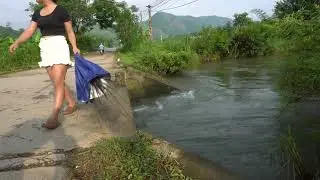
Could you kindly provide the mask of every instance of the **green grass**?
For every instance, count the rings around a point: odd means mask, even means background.
[[[40,34],[36,33],[30,40],[22,45],[12,54],[9,53],[9,47],[15,40],[11,37],[0,38],[0,74],[10,73],[20,71],[37,68],[40,60],[40,50],[39,48]],[[87,52],[91,52],[94,48],[98,46],[100,42],[99,39],[93,36],[84,35],[82,36],[78,36],[78,46],[83,54]]]
[[[0,53],[1,51],[0,58],[0,74],[19,71],[28,69],[35,68],[40,60],[40,54],[38,45],[35,43],[30,41],[25,44],[20,46],[16,51],[14,54],[10,54],[8,50],[13,40],[9,38],[5,38],[7,39],[0,39]]]
[[[183,175],[181,166],[177,161],[157,152],[152,146],[152,137],[137,131],[137,134],[131,138],[114,138],[101,141],[95,146],[82,152],[73,153],[70,157],[70,165],[72,172],[74,178],[79,179],[115,180],[130,179],[136,180],[155,179],[167,179],[180,180],[191,179]]]
[[[165,41],[163,42],[147,42],[143,43],[138,47],[134,51],[121,53],[118,55],[122,62],[126,65],[131,66],[142,71],[146,72],[155,73],[161,75],[173,75],[178,73],[186,69],[194,67],[198,65],[200,61],[198,55],[193,51],[182,41]]]
[[[304,136],[309,136],[303,138],[304,140],[299,139],[295,134],[299,134],[293,130],[291,126],[288,129],[288,133],[281,136],[280,140],[281,150],[281,159],[283,167],[286,168],[287,174],[287,179],[316,180],[320,180],[320,169],[319,154],[316,149],[317,145],[319,145],[319,139],[320,135],[319,132],[315,133],[304,134]],[[305,139],[309,139],[306,143]]]
[[[282,73],[279,79],[279,87],[281,88],[281,92],[284,97],[291,98],[304,98],[312,96],[320,95],[320,61],[316,55],[313,57],[293,57],[290,59],[285,61],[282,66],[281,73]]]

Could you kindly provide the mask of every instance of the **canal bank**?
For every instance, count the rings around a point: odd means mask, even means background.
[[[184,92],[175,91],[167,94],[159,94],[133,106],[135,122],[138,128],[150,133],[156,137],[161,137],[182,148],[229,169],[234,172],[243,174],[249,179],[274,180],[293,179],[290,175],[295,173],[292,171],[288,172],[292,167],[296,167],[294,163],[290,164],[294,159],[283,150],[300,152],[304,166],[311,172],[318,170],[317,159],[319,151],[318,135],[320,114],[318,110],[319,105],[317,98],[288,104],[284,100],[277,85],[277,81],[279,77],[279,63],[288,60],[288,57],[264,57],[236,60],[231,59],[201,66],[199,68],[187,71],[178,76],[170,77],[170,81],[188,90]],[[290,137],[287,130],[291,130]]]
[[[273,160],[275,154],[278,149],[280,134],[279,128],[280,122],[277,116],[281,107],[279,96],[274,85],[273,76],[277,71],[277,66],[272,66],[277,59],[247,59],[242,60],[226,60],[220,63],[206,64],[196,69],[184,72],[181,76],[170,77],[170,81],[183,86],[188,92],[176,92],[152,98],[139,104],[134,107],[134,116],[137,127],[152,134],[156,137],[162,137],[188,151],[196,154],[212,162],[220,164],[234,172],[243,174],[250,179],[259,179],[263,180],[278,179],[279,163]]]
[[[112,75],[112,80],[117,87],[112,91],[113,96],[119,99],[99,103],[80,105],[77,113],[71,116],[61,117],[62,126],[52,132],[41,128],[41,123],[46,120],[49,111],[53,102],[53,90],[49,81],[47,75],[43,69],[25,71],[13,74],[8,74],[1,76],[0,83],[4,85],[0,88],[1,97],[0,110],[1,121],[0,134],[0,179],[15,179],[38,178],[47,180],[52,179],[69,179],[68,154],[77,150],[89,149],[102,139],[110,139],[114,137],[132,137],[136,132],[136,126],[132,116],[132,110],[126,80],[127,75],[122,68],[116,65],[113,54],[108,54],[103,56],[99,56],[90,53],[86,57],[110,71]],[[204,179],[239,179],[236,175],[197,156],[187,153],[163,140],[152,139],[154,149],[179,161],[189,176]],[[74,81],[74,70],[68,72],[67,82],[71,89],[75,92]],[[166,87],[172,90],[172,87]]]
[[[165,139],[158,137],[154,137],[153,144],[155,150],[172,158],[177,160],[178,162],[182,164],[184,170],[184,174],[191,178],[198,179],[229,180],[246,179],[245,176],[239,173],[235,173],[225,168],[220,165],[189,151],[186,151],[182,148],[165,140]],[[158,75],[139,71],[129,66],[123,65],[120,59],[118,62],[119,66],[125,69],[125,82],[127,86],[130,99],[133,107],[137,107],[142,104],[145,103],[151,99],[161,96],[163,96],[174,93],[174,94],[181,93],[190,93],[190,89],[186,88],[181,84],[180,84]],[[138,129],[141,125],[137,124]],[[142,123],[138,121],[134,121],[137,123]],[[183,136],[183,133],[180,135]],[[144,121],[148,121],[147,119]]]

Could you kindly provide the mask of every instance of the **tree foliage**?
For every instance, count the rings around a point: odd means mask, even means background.
[[[96,0],[93,5],[95,9],[97,21],[101,28],[107,28],[111,27],[114,28],[117,34],[123,45],[124,50],[128,50],[133,48],[140,41],[142,37],[142,30],[138,23],[138,16],[134,13],[139,10],[134,6],[129,7],[124,1],[119,3],[112,0]]]
[[[240,26],[235,28],[232,35],[231,40],[230,46],[231,54],[235,57],[254,57],[260,55],[269,55],[272,50],[271,46],[269,41],[271,36],[272,31],[270,27],[270,26],[260,23],[253,23],[246,26]]]
[[[117,2],[114,1],[116,0],[95,0],[93,4],[95,11],[96,22],[100,25],[100,27],[104,29],[108,28],[113,27],[117,17],[120,13],[120,10],[118,9]]]
[[[205,61],[211,61],[218,60],[223,57],[228,56],[229,50],[230,36],[227,29],[220,29],[208,27],[207,28],[203,28],[203,30],[199,33],[197,37],[193,42],[192,46],[196,53],[200,55],[204,60]]]
[[[267,14],[266,12],[261,9],[254,9],[250,11],[257,16],[261,21],[264,21],[270,18]]]
[[[299,11],[303,11],[305,13],[303,13],[306,19],[310,19],[313,11],[315,10],[315,5],[320,5],[320,0],[281,0],[276,3],[275,10],[275,15],[279,18],[283,18],[288,15]]]
[[[244,26],[249,24],[253,22],[253,20],[247,16],[249,15],[249,14],[245,12],[246,13],[236,14],[234,16],[234,20],[233,22],[234,26]]]

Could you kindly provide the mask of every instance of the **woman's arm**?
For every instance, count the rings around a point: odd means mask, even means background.
[[[38,27],[36,22],[32,21],[29,26],[16,40],[10,47],[9,49],[12,54],[19,46],[20,45],[22,44],[32,37],[32,36],[37,29],[37,27]]]
[[[72,22],[70,21],[68,21],[64,23],[65,25],[66,32],[69,40],[72,46],[74,54],[80,53],[80,51],[77,46],[75,33],[74,33],[72,25]]]

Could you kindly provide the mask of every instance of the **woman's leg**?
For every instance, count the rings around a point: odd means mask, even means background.
[[[44,126],[50,129],[53,129],[57,127],[59,125],[58,120],[59,113],[63,104],[65,93],[65,89],[64,82],[67,70],[67,66],[63,65],[53,65],[52,67],[48,67],[47,70],[50,77],[53,83],[55,91],[55,96],[54,105],[51,117],[48,120]]]
[[[67,102],[69,108],[74,108],[76,104],[76,102],[72,96],[72,94],[68,86],[65,83],[64,88],[64,97]],[[50,78],[53,83],[52,72],[52,67],[48,67],[50,68],[47,68],[47,71]]]
[[[72,94],[68,86],[65,84],[64,92],[65,98],[68,104],[68,107],[72,107],[71,108],[75,107],[76,103],[73,97],[72,98]]]
[[[76,111],[76,103],[72,96],[71,92],[68,86],[65,83],[64,91],[65,99],[67,100],[68,106],[65,110],[64,113],[64,115],[68,115],[71,114]]]

